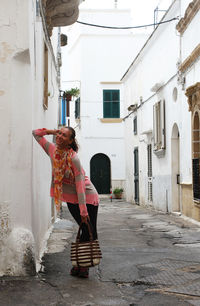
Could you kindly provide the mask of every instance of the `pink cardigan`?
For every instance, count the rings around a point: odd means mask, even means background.
[[[81,166],[80,161],[76,152],[73,153],[72,160],[72,170],[75,176],[73,177],[69,175],[68,171],[66,171],[63,181],[63,186],[62,201],[77,204],[79,204],[80,212],[81,216],[87,216],[88,214],[86,204],[99,205],[99,197],[97,192],[95,188],[87,176],[85,176],[85,172]],[[52,162],[53,155],[56,147],[54,143],[48,142],[45,137],[43,137],[46,133],[46,129],[37,129],[32,132],[34,137],[44,150],[49,156]],[[50,193],[51,197],[54,197],[54,190],[53,171],[52,176],[51,188]]]

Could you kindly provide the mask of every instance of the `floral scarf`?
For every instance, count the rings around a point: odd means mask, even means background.
[[[74,176],[73,175],[72,166],[72,161],[71,159],[73,154],[73,150],[71,149],[66,149],[62,150],[57,148],[56,149],[53,156],[53,164],[54,184],[54,199],[56,207],[57,212],[59,212],[61,207],[62,199],[62,185],[64,176],[66,171],[68,171],[70,175]]]

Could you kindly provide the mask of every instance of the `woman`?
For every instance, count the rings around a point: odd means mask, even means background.
[[[33,131],[33,135],[36,140],[50,157],[52,166],[52,181],[50,194],[54,199],[57,211],[59,212],[63,200],[67,203],[70,213],[78,224],[84,223],[82,228],[81,241],[89,241],[89,235],[87,225],[86,223],[89,222],[92,229],[94,239],[97,239],[97,218],[99,199],[97,191],[84,172],[77,154],[78,148],[76,140],[76,134],[74,129],[70,127],[66,127],[59,130],[38,129]],[[71,270],[71,275],[86,278],[89,276],[89,268],[79,268],[73,267]],[[56,145],[47,141],[44,135],[56,135]]]

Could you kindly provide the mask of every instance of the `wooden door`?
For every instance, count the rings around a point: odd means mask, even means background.
[[[90,172],[91,180],[97,190],[99,194],[108,194],[110,193],[111,181],[111,176],[110,159],[104,154],[97,154],[93,156],[90,163]]]

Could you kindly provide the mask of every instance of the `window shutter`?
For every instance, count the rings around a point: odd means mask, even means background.
[[[162,100],[160,103],[161,108],[160,113],[161,111],[161,149],[165,149],[166,145],[165,140],[165,100]]]
[[[153,105],[153,126],[154,142],[154,150],[157,150],[158,142],[157,127],[157,103]]]
[[[120,91],[118,90],[112,90],[112,117],[115,118],[119,118],[120,116]]]
[[[120,91],[118,90],[103,90],[103,114],[104,118],[119,118],[120,116]]]
[[[135,116],[133,122],[133,127],[134,135],[137,135],[137,116]]]
[[[80,96],[77,100],[76,98],[75,105],[75,117],[76,119],[80,118]]]
[[[112,95],[110,90],[103,90],[103,114],[104,118],[111,118],[112,116],[111,111],[112,113],[112,108],[110,107],[112,107],[111,103],[112,99]]]
[[[78,118],[80,118],[80,98],[79,96],[78,103]]]
[[[61,104],[61,125],[66,125],[66,101],[64,97],[62,97]]]
[[[112,102],[112,118],[119,118],[120,117],[119,110],[119,103],[117,102]]]
[[[152,177],[152,146],[150,143],[147,147],[147,151],[148,165],[148,174],[147,172],[148,177]]]

